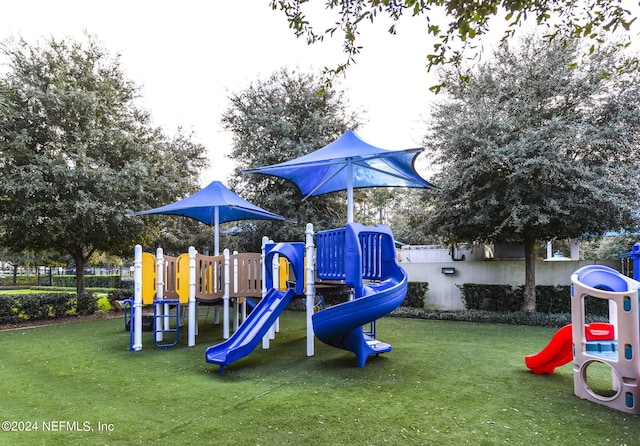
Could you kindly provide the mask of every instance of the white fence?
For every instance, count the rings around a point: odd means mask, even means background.
[[[467,251],[460,250],[460,258],[464,255],[465,260],[455,261],[451,260],[450,250],[428,249],[423,251],[433,251],[426,254],[420,253],[418,249],[407,249],[403,248],[400,254],[402,267],[407,271],[409,282],[429,282],[429,288],[425,298],[425,309],[460,310],[465,308],[459,285],[466,283],[523,286],[525,281],[525,265],[523,260],[480,260],[467,260],[477,258],[478,252],[482,252],[484,257],[484,250],[476,248],[471,248]],[[570,285],[571,274],[577,269],[587,265],[599,264],[620,270],[620,261],[583,261],[568,260],[550,262],[540,261],[536,262],[536,285]],[[436,259],[445,259],[440,261]]]

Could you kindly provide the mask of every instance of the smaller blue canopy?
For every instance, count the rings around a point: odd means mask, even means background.
[[[215,228],[215,239],[214,243],[215,255],[219,254],[218,244],[219,224],[234,221],[250,219],[267,220],[287,220],[286,218],[263,209],[243,199],[227,188],[220,181],[214,181],[203,189],[179,201],[157,208],[138,212],[128,213],[128,216],[157,214],[185,216],[202,222]]]

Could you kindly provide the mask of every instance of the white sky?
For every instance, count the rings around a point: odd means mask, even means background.
[[[19,35],[33,44],[48,36],[81,38],[84,31],[94,34],[112,55],[120,54],[124,74],[142,88],[142,106],[151,112],[154,122],[171,136],[179,125],[196,133],[194,139],[206,147],[210,155],[212,167],[204,173],[201,182],[203,186],[214,180],[227,181],[233,162],[224,156],[230,151],[231,135],[220,126],[220,116],[227,108],[229,95],[285,66],[305,72],[320,72],[325,66],[334,67],[345,60],[339,38],[309,47],[303,38],[297,39],[289,27],[283,14],[270,8],[267,0],[222,1],[184,0],[180,2],[160,0],[112,0],[108,2],[94,2],[86,0],[21,0],[3,5],[0,20],[0,40]],[[424,22],[408,18],[400,23],[398,35],[391,37],[382,23],[367,27],[362,39],[365,49],[340,85],[350,102],[350,107],[360,113],[365,124],[358,132],[369,143],[386,149],[403,149],[419,146],[424,132],[423,118],[434,96],[427,88],[435,83],[426,70],[427,35],[419,26]]]
[[[0,19],[0,41],[12,36],[21,36],[32,44],[48,36],[81,38],[84,31],[94,34],[112,55],[120,54],[124,74],[142,88],[142,105],[151,112],[155,124],[162,127],[171,136],[179,126],[195,133],[195,140],[207,147],[212,167],[204,173],[201,182],[203,186],[214,180],[226,181],[232,169],[232,162],[224,156],[230,151],[231,137],[220,125],[220,116],[227,108],[229,95],[285,66],[305,72],[320,72],[324,66],[333,67],[344,61],[340,38],[308,46],[303,38],[295,38],[282,13],[270,9],[268,0],[221,1],[201,0],[113,0],[106,2],[83,0],[20,0],[3,4]],[[364,48],[355,65],[348,69],[346,79],[340,81],[352,109],[360,113],[364,126],[357,132],[369,143],[386,149],[402,149],[420,146],[425,129],[424,121],[436,96],[428,90],[436,81],[426,70],[426,55],[431,50],[433,41],[425,32],[425,20],[406,17],[398,24],[396,36],[387,33],[388,23],[364,24],[360,40]],[[312,24],[324,13],[321,9],[312,15]],[[322,9],[324,2],[317,2]]]

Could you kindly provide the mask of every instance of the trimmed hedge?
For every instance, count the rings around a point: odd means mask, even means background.
[[[0,295],[0,324],[14,324],[19,322],[18,312],[17,314],[16,307],[15,296],[5,295]]]
[[[73,312],[83,315],[95,313],[98,309],[97,298],[94,294],[86,294],[79,297],[71,293],[39,293],[37,294],[0,295],[0,324],[13,324],[17,323],[21,320],[40,320],[50,318],[58,318],[63,317]]]
[[[572,322],[571,313],[564,313],[551,314],[538,312],[532,313],[519,311],[515,312],[500,312],[476,310],[451,311],[437,310],[429,310],[404,307],[399,307],[389,315],[394,317],[415,318],[429,320],[435,320],[464,322],[487,323],[514,325],[541,326],[552,327],[561,327]],[[586,314],[586,323],[597,322],[609,322],[607,317]]]
[[[509,285],[482,285],[466,283],[460,286],[466,309],[471,310],[496,311],[517,311],[521,309],[523,300],[522,296],[518,297],[514,289]]]
[[[519,312],[522,308],[524,301],[524,286],[514,287],[507,285],[493,285],[464,283],[460,287],[467,310],[477,310],[497,312]],[[536,302],[537,312],[549,314],[571,313],[571,286],[536,286]],[[585,301],[587,313],[600,316],[607,316],[609,312],[607,300],[603,299],[592,298]]]
[[[93,293],[86,293],[84,294],[78,295],[75,301],[76,305],[76,313],[80,315],[94,314],[99,308],[97,295],[96,297]]]
[[[407,294],[402,306],[406,307],[415,308],[424,308],[425,298],[426,294],[428,290],[429,286],[428,282],[408,282],[408,287]]]
[[[119,275],[85,275],[85,288],[119,288],[121,279]],[[51,285],[55,287],[65,287],[74,288],[77,286],[76,281],[76,275],[53,275],[51,278]]]

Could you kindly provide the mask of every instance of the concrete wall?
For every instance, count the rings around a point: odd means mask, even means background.
[[[464,309],[461,292],[457,285],[461,285],[465,283],[488,284],[506,284],[516,286],[524,286],[525,266],[523,261],[494,261],[434,262],[411,262],[403,261],[399,263],[407,271],[409,282],[429,282],[429,288],[425,302],[425,308],[431,309],[458,310]],[[620,270],[620,261],[562,261],[550,262],[538,261],[536,265],[536,285],[570,285],[570,276],[576,270],[586,265],[599,264]],[[455,274],[443,274],[442,268],[455,268]]]

